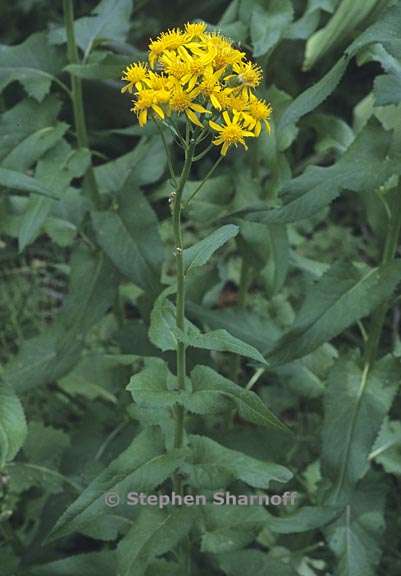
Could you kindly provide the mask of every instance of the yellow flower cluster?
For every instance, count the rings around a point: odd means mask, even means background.
[[[121,79],[128,83],[121,90],[134,95],[132,111],[137,115],[140,125],[144,126],[149,118],[166,120],[175,115],[185,114],[190,122],[202,129],[208,128],[217,133],[213,143],[221,148],[221,153],[225,156],[230,146],[241,144],[246,147],[245,138],[259,136],[263,125],[269,130],[270,105],[255,95],[254,91],[261,82],[263,77],[261,67],[247,60],[244,53],[234,47],[231,42],[220,34],[207,32],[205,23],[187,23],[184,29],[173,29],[161,34],[149,44],[148,63],[137,62],[127,67]]]

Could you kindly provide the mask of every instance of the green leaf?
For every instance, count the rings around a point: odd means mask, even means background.
[[[159,136],[152,137],[143,137],[132,151],[114,160],[95,168],[95,175],[99,191],[103,194],[109,194],[112,196],[118,194],[126,184],[128,189],[130,185],[135,190],[140,185],[150,184],[155,182],[160,179],[164,172],[166,164],[166,156],[164,148]]]
[[[234,353],[254,360],[264,365],[267,365],[266,361],[259,351],[252,346],[236,338],[224,329],[215,330],[202,334],[197,328],[184,334],[176,330],[177,337],[188,346],[213,351]]]
[[[98,243],[110,258],[117,268],[135,284],[150,294],[156,295],[161,290],[160,279],[160,272],[164,257],[164,251],[159,232],[158,221],[151,207],[139,188],[133,189],[126,185],[118,196],[118,207],[114,210],[92,212],[92,219]]]
[[[54,200],[58,200],[58,197],[53,194],[49,188],[36,179],[16,171],[3,168],[0,168],[0,185],[11,190],[17,190],[40,195]]]
[[[102,50],[102,51],[92,53],[85,64],[71,64],[65,67],[65,71],[79,78],[94,80],[114,80],[121,77],[122,71],[132,60],[127,57]]]
[[[189,248],[184,250],[183,254],[185,273],[189,273],[195,267],[203,266],[217,250],[227,242],[238,234],[239,230],[238,226],[232,225],[226,225],[213,232],[205,238]]]
[[[267,489],[271,482],[287,483],[292,477],[292,473],[283,466],[261,461],[234,450],[229,449],[206,437],[191,435],[189,440],[192,456],[192,464],[186,464],[184,469],[190,474],[192,484],[206,486],[217,489],[221,488],[220,479],[216,487],[214,482],[216,474],[222,473],[232,479],[238,479],[255,488]]]
[[[374,84],[374,94],[377,106],[398,105],[401,101],[401,77],[391,74],[376,76]]]
[[[60,141],[68,129],[68,125],[64,123],[58,123],[53,126],[49,126],[42,128],[31,134],[26,138],[20,142],[5,156],[1,162],[1,167],[22,172],[28,170],[33,164]]]
[[[390,297],[401,279],[401,269],[399,261],[390,264],[367,270],[360,270],[354,264],[338,263],[331,267],[321,278],[308,293],[304,304],[297,316],[293,326],[279,341],[268,357],[268,361],[273,365],[284,364],[308,354],[324,343],[332,339],[354,323],[368,314],[382,302]]]
[[[360,478],[364,476],[368,469],[370,452],[401,381],[400,370],[400,360],[392,357],[386,357],[377,363],[371,371],[360,369],[354,359],[339,360],[329,375],[325,400],[325,416],[322,434],[322,468],[324,475],[332,480],[335,485],[335,498],[341,496],[352,488]]]
[[[56,75],[60,72],[64,64],[64,59],[57,49],[48,47],[47,35],[44,31],[30,35],[23,43],[16,46],[0,45],[0,92],[6,88],[13,81],[18,80],[24,87],[27,93],[38,101],[42,101],[48,93]]]
[[[275,516],[269,514],[266,523],[269,529],[278,534],[289,534],[306,532],[320,528],[334,521],[342,512],[341,508],[333,507],[305,506],[290,514],[279,517]]]
[[[253,46],[253,54],[254,58],[262,56],[272,49],[276,45],[287,28],[290,24],[293,18],[293,8],[290,0],[273,0],[269,5],[268,12],[259,5],[255,6],[252,12],[250,27],[250,33]]]
[[[52,195],[60,199],[70,184],[72,179],[83,176],[90,162],[90,154],[88,150],[84,149],[73,151],[69,145],[63,140],[43,158],[38,164],[34,178],[40,182],[52,191]],[[54,200],[46,197],[37,197],[33,196],[30,200],[21,222],[19,234],[19,249],[21,251],[37,237],[51,210],[54,204]]]
[[[33,576],[74,576],[81,574],[87,576],[109,576],[116,573],[117,565],[116,559],[114,551],[106,550],[99,552],[94,552],[82,554],[75,554],[72,556],[37,566],[30,567],[29,572]]]
[[[218,506],[212,505],[205,508],[203,512],[206,529],[202,536],[201,545],[202,552],[217,554],[238,550],[251,543],[266,524],[268,516],[267,510],[260,506],[247,506],[235,507],[227,505]]]
[[[234,307],[223,309],[210,309],[203,307],[189,301],[188,308],[189,315],[202,322],[207,326],[213,329],[223,328],[237,338],[251,345],[260,351],[264,355],[272,348],[279,335],[279,331],[271,319],[259,313]]]
[[[386,418],[374,445],[369,455],[369,461],[374,460],[382,466],[386,472],[390,474],[401,475],[401,423],[397,421],[391,421],[387,418]]]
[[[366,479],[351,493],[350,502],[346,507],[343,514],[327,531],[328,542],[338,559],[337,572],[338,576],[375,576],[376,572],[375,568],[380,560],[381,554],[380,543],[384,529],[384,511],[386,491],[386,485],[373,476]]]
[[[6,463],[14,459],[22,446],[25,440],[27,432],[27,427],[23,408],[15,393],[8,384],[0,379],[0,471]]]
[[[164,447],[164,442],[160,432],[156,429],[148,428],[139,434],[128,448],[97,477],[89,485],[82,493],[67,509],[58,521],[50,534],[51,539],[59,538],[75,531],[79,531],[89,523],[95,521],[110,512],[104,499],[107,493],[118,494],[121,504],[126,505],[127,494],[134,489],[138,492],[144,492],[152,490],[172,474],[179,464],[181,456],[176,450],[165,454]]]
[[[280,120],[277,130],[279,134],[287,127],[298,122],[299,119],[319,106],[335,89],[339,83],[348,65],[348,59],[342,56],[328,73],[315,84],[300,94],[288,107],[285,111]]]
[[[166,363],[163,360],[155,358],[145,359],[145,368],[136,375],[132,376],[127,388],[131,393],[134,401],[140,404],[146,404],[157,407],[172,407],[179,399],[179,392],[176,388],[176,377],[171,374]]]
[[[203,333],[193,324],[188,321],[186,323],[185,334],[176,327],[175,312],[175,306],[168,300],[166,295],[172,290],[168,288],[156,301],[151,314],[151,322],[149,332],[149,336],[152,343],[163,351],[172,350],[176,349],[178,340],[183,341],[186,345],[211,351],[230,352],[247,357],[263,364],[267,364],[265,360],[258,350],[252,346],[234,337],[230,333],[223,329]]]
[[[242,576],[245,574],[252,574],[252,576],[265,576],[269,574],[276,576],[297,576],[298,572],[287,562],[269,556],[265,553],[259,550],[242,550],[219,555],[217,558],[220,567],[224,573],[229,576]]]
[[[58,123],[57,119],[61,108],[61,103],[54,95],[50,95],[40,103],[27,97],[1,115],[0,120],[0,160],[6,163],[5,168],[22,171],[27,169],[53,145],[53,141],[58,139],[62,130],[67,126],[63,123]]]
[[[342,44],[360,24],[364,21],[380,2],[380,0],[342,0],[335,13],[324,27],[308,38],[306,45],[304,65],[304,70],[308,70],[314,66],[326,53]]]
[[[89,53],[95,43],[106,40],[113,40],[120,41],[125,39],[129,30],[130,17],[132,13],[133,5],[132,0],[102,0],[93,10],[90,16],[87,16],[77,19],[74,24],[75,35],[77,44],[84,52]],[[64,28],[59,28],[54,30],[50,34],[50,41],[55,44],[66,43],[66,33]]]
[[[254,392],[240,387],[222,376],[207,366],[196,366],[191,373],[191,379],[193,387],[193,391],[186,402],[187,409],[199,413],[208,414],[209,404],[215,402],[214,398],[221,396],[229,398],[237,406],[240,415],[243,419],[259,426],[264,426],[268,427],[273,426],[288,431],[288,429]]]
[[[178,507],[164,510],[152,509],[143,509],[127,534],[119,544],[117,549],[119,572],[122,576],[143,576],[150,561],[156,557],[172,550],[190,530],[194,520],[196,510],[184,506],[183,508]]]
[[[344,190],[349,190],[366,193],[367,190],[375,190],[388,180],[390,176],[401,171],[398,160],[390,154],[391,136],[380,128],[375,122],[366,126],[337,162],[333,166],[325,168],[314,166],[308,167],[302,175],[285,183],[281,190],[281,194],[284,203],[282,207],[273,209],[261,206],[240,211],[231,215],[246,216],[247,220],[269,224],[281,224],[293,222],[311,217],[319,212],[328,205]]]

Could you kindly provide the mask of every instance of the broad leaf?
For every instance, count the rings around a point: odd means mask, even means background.
[[[260,426],[264,426],[268,427],[273,426],[288,431],[287,427],[279,419],[254,392],[240,387],[222,376],[209,367],[203,366],[196,366],[191,373],[191,380],[193,388],[193,392],[186,401],[187,408],[197,413],[204,414],[208,413],[210,405],[214,403],[216,398],[220,396],[226,397],[234,402],[239,411],[240,416],[246,420]]]
[[[121,503],[125,505],[128,493],[134,489],[138,492],[150,491],[161,483],[174,472],[180,461],[181,455],[177,452],[165,453],[163,438],[158,430],[149,428],[137,436],[130,446],[99,475],[66,510],[53,529],[50,535],[51,539],[59,538],[75,531],[79,531],[89,523],[95,521],[109,512],[105,498],[108,493],[118,495]]]
[[[152,343],[163,351],[172,350],[176,349],[178,340],[183,341],[186,345],[207,350],[225,352],[230,352],[247,357],[266,365],[266,361],[257,349],[233,336],[230,333],[223,329],[202,333],[195,325],[188,321],[186,321],[185,333],[178,329],[176,325],[175,314],[175,307],[171,301],[167,298],[164,292],[156,301],[151,314],[151,323],[149,331],[149,336]]]
[[[108,40],[113,40],[120,41],[126,38],[129,28],[129,22],[133,6],[132,0],[102,0],[93,10],[90,16],[83,17],[76,20],[74,24],[75,35],[78,46],[84,51],[88,53],[96,42]],[[66,34],[64,28],[59,28],[50,32],[50,39],[53,44],[60,44],[66,42]]]
[[[150,294],[156,295],[160,290],[160,271],[164,256],[164,251],[159,234],[158,221],[151,207],[139,188],[132,189],[126,185],[118,196],[118,206],[115,210],[97,211],[92,213],[92,219],[97,239],[100,245],[119,270],[138,286]]]
[[[49,47],[46,33],[41,32],[33,34],[26,40],[22,43],[16,46],[0,46],[0,92],[12,82],[16,80],[22,83],[27,93],[38,101],[42,101],[49,91],[50,87],[56,76],[61,70],[64,64],[64,60],[57,49]]]
[[[27,427],[23,408],[20,401],[10,386],[0,379],[0,469],[2,469],[6,463],[14,459],[24,442],[27,434]]]
[[[185,464],[185,469],[190,475],[191,481],[194,485],[211,489],[218,489],[222,487],[221,480],[225,477],[228,482],[232,479],[237,479],[255,488],[267,489],[271,482],[287,483],[292,477],[292,473],[283,466],[261,461],[234,450],[229,449],[206,437],[191,435],[189,440],[192,456],[192,464]]]
[[[397,358],[387,357],[376,364],[370,372],[366,367],[363,371],[353,359],[339,360],[329,375],[325,400],[325,417],[322,432],[322,467],[324,475],[333,481],[335,489],[333,499],[343,498],[356,482],[365,475],[369,467],[369,454],[401,382],[400,362]]]
[[[338,263],[329,269],[308,293],[304,304],[297,316],[293,326],[279,341],[268,357],[269,362],[274,365],[284,364],[308,354],[324,343],[332,339],[354,323],[368,314],[382,302],[389,298],[398,284],[401,280],[401,267],[398,261],[391,264],[367,270],[358,269],[354,264]]]
[[[143,509],[125,537],[119,542],[117,553],[120,576],[143,576],[150,561],[155,558],[172,550],[189,531],[195,518],[196,510],[184,506],[164,510],[152,509]]]
[[[290,0],[274,0],[270,3],[268,12],[258,5],[254,7],[252,14],[250,26],[250,31],[253,47],[253,54],[254,58],[264,55],[275,46],[291,22],[293,17],[293,8]]]
[[[337,576],[375,576],[376,572],[375,568],[379,563],[381,555],[380,542],[384,529],[384,512],[386,485],[373,476],[363,481],[358,489],[353,492],[350,498],[350,503],[346,506],[343,514],[327,531],[329,545],[337,557]]]

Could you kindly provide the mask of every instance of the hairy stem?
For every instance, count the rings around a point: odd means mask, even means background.
[[[71,94],[73,109],[75,129],[77,136],[77,141],[79,148],[85,148],[89,149],[89,143],[84,111],[81,79],[72,74],[70,75],[71,85]],[[74,25],[73,0],[63,0],[64,23],[66,28],[68,60],[70,64],[78,64],[80,63],[75,36]],[[99,207],[100,199],[92,163],[88,169],[86,176],[86,181],[89,195],[93,203]]]

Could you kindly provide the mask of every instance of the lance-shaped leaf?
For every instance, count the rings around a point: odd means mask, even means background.
[[[263,506],[250,506],[210,505],[203,510],[203,514],[206,530],[202,535],[201,546],[201,551],[215,554],[219,554],[240,549],[249,544],[256,538],[258,534],[266,525],[269,515]]]
[[[255,488],[267,489],[271,482],[287,483],[292,477],[292,473],[286,468],[280,465],[255,459],[240,452],[229,449],[206,437],[191,435],[189,440],[192,456],[192,462],[185,465],[184,469],[190,476],[192,483],[198,486],[213,489],[221,488],[224,476],[228,482],[233,479],[238,479]]]
[[[196,517],[196,509],[183,506],[160,510],[156,508],[144,508],[141,512],[125,537],[119,543],[117,552],[119,572],[122,576],[143,576],[150,561],[173,549],[189,531]]]
[[[247,390],[225,378],[207,366],[196,366],[191,373],[191,380],[193,388],[192,394],[188,395],[185,403],[188,409],[194,412],[202,414],[207,414],[211,405],[221,396],[230,399],[237,407],[242,418],[257,425],[269,427],[274,426],[287,431],[289,430],[281,421],[265,404],[253,391]]]
[[[138,286],[149,293],[155,295],[160,291],[160,271],[164,256],[164,251],[159,232],[158,220],[147,200],[138,188],[132,188],[126,185],[118,196],[118,208],[113,211],[96,211],[92,213],[92,219],[97,239],[99,244],[118,269]]]
[[[327,506],[323,507],[313,506],[307,506],[299,509],[292,513],[280,517],[269,514],[266,520],[266,526],[275,533],[284,534],[300,533],[316,529],[321,528],[334,521],[343,511],[342,507]]]
[[[105,550],[100,552],[95,552],[80,554],[76,554],[65,558],[30,568],[30,573],[34,576],[69,576],[73,574],[85,574],[85,576],[109,576],[116,573],[117,563],[115,551],[109,550]]]
[[[261,206],[239,211],[231,215],[246,216],[247,220],[270,224],[281,224],[293,222],[311,217],[328,205],[344,190],[351,190],[357,192],[364,192],[376,189],[383,184],[395,173],[399,174],[401,170],[398,160],[390,155],[391,135],[382,130],[377,123],[371,123],[362,131],[336,164],[327,168],[315,166],[310,167],[300,176],[283,185],[281,195],[283,199],[283,206],[279,208],[269,208]]]
[[[213,232],[208,236],[191,247],[187,249],[185,249],[183,254],[185,273],[189,272],[196,267],[204,265],[217,250],[227,242],[238,234],[239,230],[238,226],[232,225],[226,225]]]
[[[172,474],[177,467],[182,457],[178,451],[165,452],[163,438],[159,430],[154,428],[148,428],[138,435],[129,447],[100,474],[82,493],[76,501],[71,504],[57,522],[50,535],[51,539],[59,538],[68,534],[86,527],[88,523],[95,522],[109,512],[106,498],[108,494],[116,495],[122,504],[126,504],[128,495],[130,491],[144,492],[152,490]]]
[[[375,576],[376,572],[375,568],[379,563],[381,555],[380,543],[385,526],[384,517],[384,509],[386,493],[386,485],[375,476],[375,474],[367,478],[352,492],[349,502],[340,518],[329,527],[326,531],[329,545],[337,557],[337,566],[336,575],[341,576]]]
[[[166,294],[172,290],[168,289],[167,292],[162,293],[156,301],[151,314],[151,323],[149,331],[149,336],[152,343],[163,351],[172,350],[176,349],[178,341],[182,341],[188,346],[214,351],[226,352],[230,352],[247,357],[263,364],[267,364],[262,355],[257,349],[233,336],[224,329],[215,330],[203,334],[195,325],[186,320],[185,329],[185,333],[178,329],[176,325],[175,314],[175,307],[171,301],[167,299]]]
[[[24,412],[20,401],[10,386],[2,380],[0,380],[0,469],[2,469],[6,463],[14,459],[24,442],[27,432],[27,427]]]
[[[330,478],[335,486],[334,498],[338,500],[347,493],[358,480],[364,476],[369,467],[369,454],[401,382],[401,363],[398,358],[386,357],[375,365],[371,371],[361,369],[354,359],[339,360],[329,375],[325,400],[325,415],[322,433],[322,470],[325,476]]]
[[[37,194],[44,197],[57,200],[58,199],[46,185],[36,179],[16,171],[4,168],[0,168],[0,185],[11,190],[17,190],[30,193]]]
[[[276,346],[268,356],[269,362],[274,365],[284,364],[308,354],[324,343],[332,339],[354,323],[368,314],[382,302],[391,297],[394,290],[401,280],[401,269],[400,262],[396,261],[388,265],[366,270],[357,268],[354,264],[341,262],[334,265],[321,278],[308,293],[304,304],[297,316],[293,326],[278,342]]]

